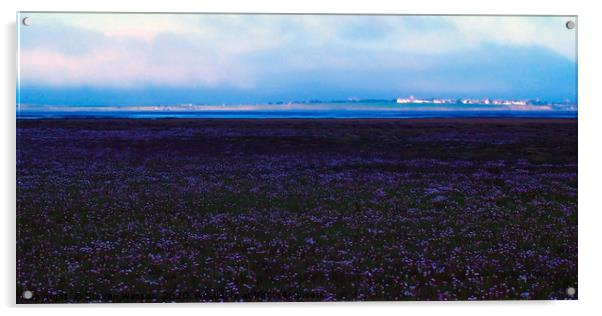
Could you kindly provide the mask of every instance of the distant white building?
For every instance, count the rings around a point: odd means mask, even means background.
[[[410,98],[397,98],[396,103],[401,104],[414,103],[415,100],[413,96],[408,97]]]
[[[432,103],[432,101],[431,100],[421,99],[416,98],[412,96],[408,97],[410,98],[397,98],[396,102],[399,104],[405,104],[412,103],[417,104]]]
[[[401,104],[456,104],[458,103],[468,105],[480,105],[478,104],[489,105],[491,104],[496,105],[527,105],[531,101],[525,100],[520,100],[498,99],[491,99],[487,98],[479,99],[464,98],[455,100],[449,99],[440,98],[424,99],[416,98],[413,96],[406,98],[397,97],[396,103]]]

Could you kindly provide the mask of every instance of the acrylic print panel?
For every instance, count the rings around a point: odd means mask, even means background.
[[[18,15],[17,182],[17,303],[122,302],[493,300],[577,299],[577,20],[575,16],[458,16],[60,13],[23,12]]]

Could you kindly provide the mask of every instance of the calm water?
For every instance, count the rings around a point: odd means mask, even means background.
[[[551,118],[577,118],[576,108],[564,108],[556,106],[550,110],[531,109],[527,110],[515,110],[497,105],[466,105],[462,104],[444,105],[423,104],[399,105],[394,102],[350,103],[328,103],[281,105],[251,105],[239,106],[235,105],[215,106],[207,106],[204,110],[202,105],[193,110],[168,108],[164,110],[143,110],[128,108],[119,109],[113,108],[109,110],[101,108],[88,109],[80,108],[76,111],[57,111],[55,106],[52,110],[44,108],[30,108],[17,112],[17,118],[26,119],[57,118],[124,118],[147,119],[172,118],[253,118],[260,119],[283,118],[426,118],[500,117]]]
[[[67,118],[123,118],[146,119],[175,118],[221,118],[225,119],[246,118],[262,119],[279,118],[338,118],[342,119],[351,118],[459,118],[482,117],[537,118],[577,118],[577,111],[401,111],[397,112],[385,111],[332,111],[249,111],[187,111],[170,112],[140,111],[110,111],[102,112],[95,111],[91,112],[22,112],[17,114],[17,118],[22,119]]]

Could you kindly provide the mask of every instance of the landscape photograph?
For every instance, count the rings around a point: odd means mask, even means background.
[[[16,292],[17,304],[68,303],[410,301],[479,300],[578,300],[577,164],[578,160],[577,24],[576,16],[470,16],[283,14],[54,13],[22,12],[18,13],[18,67],[16,113]]]

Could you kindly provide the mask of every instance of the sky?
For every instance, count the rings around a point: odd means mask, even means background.
[[[564,26],[569,17],[429,16],[284,15],[144,14],[25,13],[18,18],[29,17],[30,26],[19,23],[18,103],[22,105],[46,105],[58,107],[174,105],[183,104],[256,104],[305,100],[388,99],[403,97],[538,99],[554,102],[576,102],[576,29],[570,30]]]

